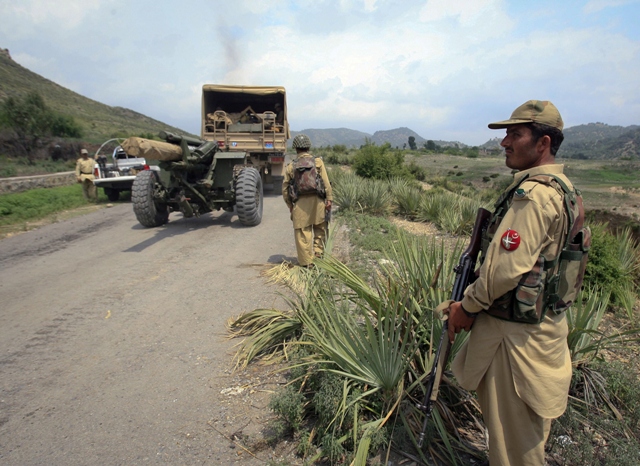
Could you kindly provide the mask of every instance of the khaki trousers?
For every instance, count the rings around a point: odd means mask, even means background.
[[[298,229],[294,229],[294,237],[296,246],[299,265],[306,266],[312,263],[314,258],[323,254],[326,237],[327,222],[323,222],[316,225],[311,225]]]
[[[485,424],[489,432],[489,465],[494,466],[543,466],[545,462],[544,446],[550,431],[551,420],[540,417],[523,402],[516,392],[507,352],[504,345],[500,345],[492,362],[477,389],[478,398]]]
[[[97,198],[97,189],[92,180],[87,178],[86,178],[81,181],[83,192],[85,199],[95,201]]]

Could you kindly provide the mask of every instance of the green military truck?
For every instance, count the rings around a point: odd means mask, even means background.
[[[123,141],[122,146],[127,155],[158,161],[159,172],[144,170],[137,175],[132,185],[132,203],[137,219],[144,227],[155,227],[166,223],[171,212],[180,211],[186,218],[221,209],[237,213],[240,223],[249,226],[257,225],[262,221],[263,190],[282,191],[286,145],[289,133],[286,115],[285,89],[281,87],[263,87],[205,85],[203,89],[201,138],[178,135],[166,132],[159,133],[164,142],[133,137]]]

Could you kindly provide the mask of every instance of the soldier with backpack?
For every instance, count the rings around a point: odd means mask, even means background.
[[[327,214],[331,212],[332,196],[332,190],[324,164],[321,158],[312,156],[309,152],[311,145],[309,137],[304,134],[297,134],[292,143],[297,155],[295,160],[286,166],[282,190],[283,197],[290,211],[293,226],[299,266],[308,267],[312,264],[314,257],[320,257],[324,251],[324,245],[327,233]]]
[[[461,387],[477,391],[478,399],[489,434],[489,465],[494,466],[540,466],[546,463],[544,446],[550,431],[551,422],[566,410],[572,369],[567,339],[568,327],[564,311],[570,306],[581,285],[590,241],[590,230],[583,226],[584,214],[581,197],[563,173],[563,165],[555,164],[555,155],[563,139],[563,120],[552,102],[532,100],[518,107],[507,120],[489,124],[490,129],[506,129],[506,136],[500,144],[505,150],[507,167],[516,170],[513,182],[498,200],[483,238],[481,262],[476,281],[467,288],[462,301],[451,303],[447,311],[450,341],[463,329],[471,332],[468,340],[458,353],[451,367]]]

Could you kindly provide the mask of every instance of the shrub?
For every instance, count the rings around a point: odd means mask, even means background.
[[[48,108],[43,98],[38,92],[34,91],[23,97],[8,97],[0,109],[0,124],[12,130],[22,145],[27,156],[35,146],[37,139],[48,136],[71,137],[81,137],[82,133],[81,128],[72,117],[55,112]]]
[[[354,157],[353,165],[356,174],[364,178],[371,178],[383,180],[389,179],[393,176],[407,176],[409,172],[404,165],[404,156],[401,151],[396,151],[390,152],[390,146],[388,143],[381,146],[377,146],[371,143],[366,143]]]
[[[615,237],[607,231],[606,224],[599,223],[595,223],[590,225],[592,232],[592,243],[589,255],[585,276],[585,280],[592,284],[596,284],[604,289],[612,290],[626,278],[623,272],[618,254],[618,245]]]
[[[426,179],[427,175],[425,168],[420,166],[415,163],[415,161],[411,161],[411,163],[407,167],[409,171],[414,178],[419,181],[423,181]]]
[[[354,159],[354,167],[356,174],[362,177],[367,178],[387,179],[391,176],[393,171],[394,159],[388,156],[387,152],[388,146],[379,147],[372,144],[366,144],[356,155]]]
[[[269,404],[270,409],[274,412],[281,423],[281,427],[285,430],[295,433],[301,428],[304,412],[304,395],[298,390],[292,386],[287,386],[285,389],[275,394]]]
[[[78,138],[82,137],[82,129],[72,117],[66,115],[52,114],[51,117],[50,129],[53,136],[64,137]]]

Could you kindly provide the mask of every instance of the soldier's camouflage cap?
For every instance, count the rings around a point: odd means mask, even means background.
[[[529,100],[514,110],[509,120],[495,122],[488,125],[489,129],[502,129],[512,125],[528,123],[538,123],[556,128],[562,132],[563,126],[563,121],[559,112],[555,105],[549,101]]]

